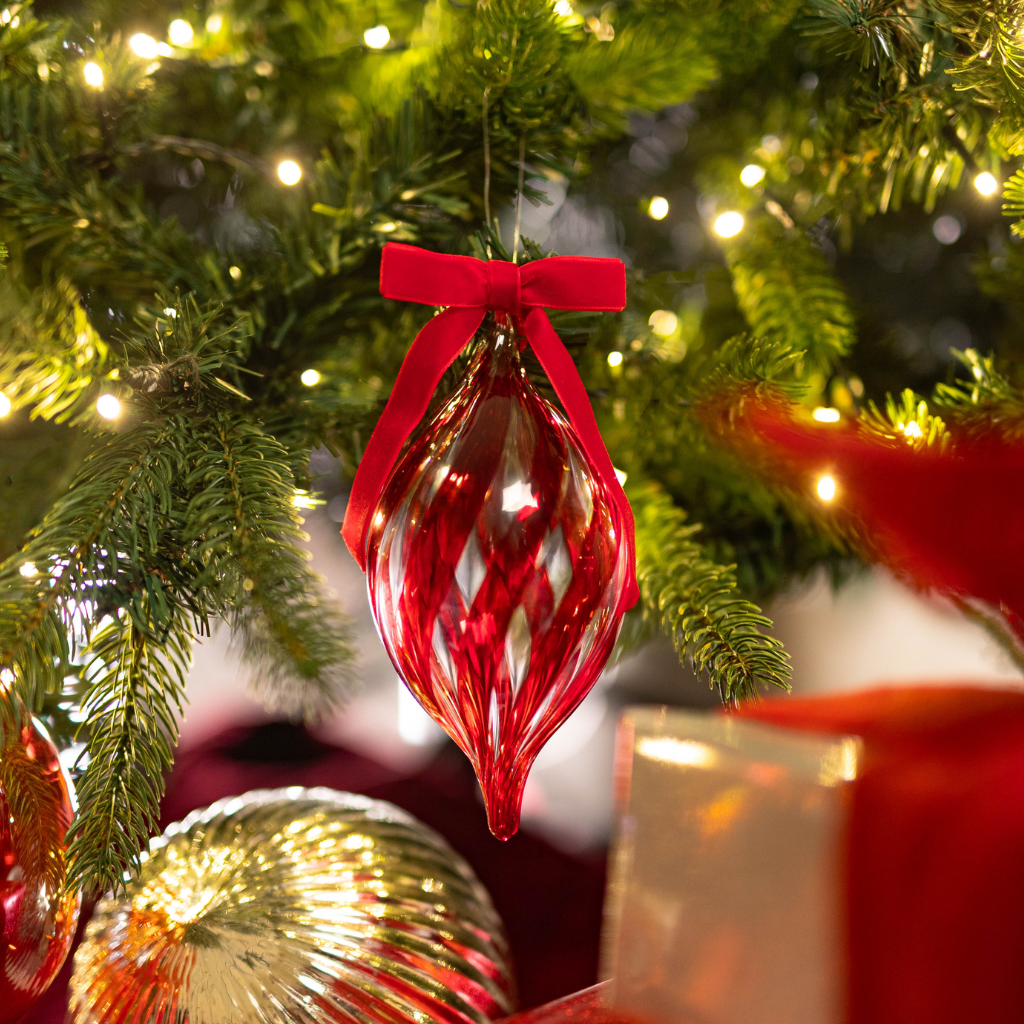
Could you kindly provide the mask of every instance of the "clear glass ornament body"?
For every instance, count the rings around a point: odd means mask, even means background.
[[[75,806],[72,782],[60,763],[58,752],[41,723],[32,720],[0,750],[0,949],[0,1024],[16,1021],[47,989],[65,962],[73,940],[80,910],[80,895],[62,892],[65,869],[65,835],[73,819]]]
[[[614,646],[621,620],[620,600],[626,573],[626,547],[620,543],[617,515],[566,418],[529,383],[519,358],[519,339],[500,313],[482,329],[461,387],[423,429],[395,466],[372,517],[367,539],[367,579],[370,601],[378,631],[396,669],[427,712],[446,730],[472,761],[484,795],[491,831],[506,839],[518,829],[523,790],[530,767],[546,741],[580,703],[596,681]]]
[[[503,929],[488,896],[466,863],[435,833],[393,805],[333,790],[296,788],[250,792],[193,813],[150,842],[137,878],[128,883],[126,898],[101,900],[75,957],[70,1000],[75,1024],[229,1024],[488,1024],[514,1010],[513,981]]]

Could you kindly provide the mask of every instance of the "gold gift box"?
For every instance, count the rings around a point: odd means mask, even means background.
[[[842,840],[853,779],[863,756],[858,738],[799,733],[716,714],[653,708],[627,709],[620,722],[616,758],[617,833],[611,862],[602,973],[609,980],[608,1001],[628,1014],[664,1024],[840,1024],[843,1004]]]

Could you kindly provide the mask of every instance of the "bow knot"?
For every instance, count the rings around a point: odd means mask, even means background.
[[[507,261],[483,261],[470,257],[439,254],[398,243],[388,243],[382,253],[380,291],[387,298],[447,307],[422,328],[404,360],[387,404],[367,446],[353,482],[342,531],[347,546],[365,572],[366,536],[370,519],[401,450],[423,416],[440,379],[477,330],[488,309],[510,313],[544,369],[594,469],[618,515],[622,538],[627,548],[627,575],[620,610],[630,608],[640,596],[635,573],[634,518],[602,439],[590,403],[575,366],[544,311],[544,307],[570,310],[619,311],[626,305],[624,264],[612,258],[550,257],[519,266]]]
[[[519,314],[521,299],[521,279],[519,267],[507,261],[491,260],[485,264],[487,274],[488,296],[488,309],[508,312],[514,316]]]

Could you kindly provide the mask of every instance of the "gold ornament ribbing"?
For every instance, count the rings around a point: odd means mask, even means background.
[[[486,893],[466,863],[435,833],[391,804],[322,788],[296,789],[251,792],[194,813],[153,840],[124,900],[105,899],[99,904],[75,959],[71,1004],[76,1024],[318,1024],[341,1021],[369,1024],[487,1024],[513,1011],[511,969],[501,923]]]

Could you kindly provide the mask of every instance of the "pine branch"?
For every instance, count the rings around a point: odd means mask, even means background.
[[[907,10],[891,0],[811,0],[809,13],[799,25],[807,35],[821,40],[834,51],[844,56],[853,58],[865,69],[874,65],[884,73],[891,68],[901,72],[916,67],[924,41],[919,33],[926,20],[919,12]]]
[[[255,425],[221,415],[195,440],[202,446],[191,458],[187,486],[193,496],[186,513],[187,533],[205,567],[197,585],[216,591],[218,606],[224,607],[257,695],[276,710],[309,718],[336,703],[352,682],[348,669],[352,656],[350,627],[336,605],[322,594],[322,580],[309,571],[306,552],[297,546],[305,538],[295,502],[295,486],[286,451]]]
[[[701,527],[686,524],[685,515],[653,484],[629,487],[629,495],[636,521],[638,577],[646,610],[673,641],[682,659],[690,659],[698,676],[706,673],[727,704],[757,697],[759,689],[768,685],[788,690],[789,667],[780,642],[762,633],[772,625],[757,607],[739,595],[732,567],[717,564],[706,557],[700,544],[692,538]]]
[[[827,373],[850,348],[854,339],[854,321],[841,287],[820,253],[804,234],[795,229],[785,229],[771,218],[761,217],[751,222],[736,242],[728,247],[727,254],[738,301],[755,335],[785,345],[791,352],[802,353],[808,370]]]
[[[951,438],[942,419],[929,411],[928,403],[915,394],[911,389],[905,389],[898,400],[887,394],[884,412],[872,401],[868,402],[858,421],[858,427],[876,439],[903,446],[910,444],[918,449],[936,446],[941,450],[949,446]]]
[[[1022,9],[1019,0],[990,0],[982,5],[973,0],[931,0],[935,8],[946,17],[948,29],[960,41],[966,52],[955,56],[951,70],[957,90],[972,92],[977,100],[1015,122],[1017,126],[1024,126],[1024,44],[1020,32]]]
[[[934,402],[965,436],[987,436],[994,430],[1013,442],[1024,439],[1024,390],[1001,371],[993,357],[983,355],[972,349],[953,353],[968,371],[968,379],[948,384],[940,384],[935,388]]]
[[[139,851],[156,827],[166,772],[171,768],[184,697],[185,677],[190,663],[193,626],[187,611],[174,603],[173,595],[165,593],[158,576],[152,575],[125,606],[94,635],[85,656],[86,691],[82,710],[92,725],[87,746],[88,763],[77,784],[80,813],[71,833],[68,886],[85,885],[103,891],[123,892],[127,872],[139,869]]]

